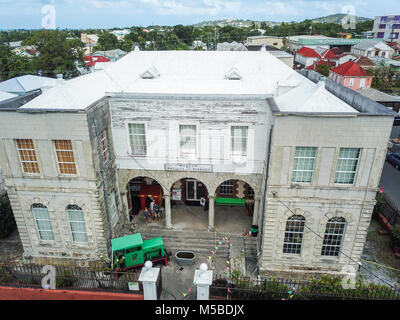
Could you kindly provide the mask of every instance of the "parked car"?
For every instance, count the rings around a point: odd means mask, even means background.
[[[386,160],[391,164],[398,170],[400,169],[400,153],[387,153]]]
[[[400,116],[395,116],[393,125],[396,126],[400,126]]]

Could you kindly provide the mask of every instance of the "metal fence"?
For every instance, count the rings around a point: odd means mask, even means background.
[[[143,294],[143,290],[142,283],[138,282],[139,274],[133,271],[125,272],[108,271],[101,268],[87,268],[58,266],[54,266],[56,270],[56,289],[65,289],[84,290],[97,291],[128,292],[138,294]],[[45,274],[41,273],[43,266],[34,264],[0,264],[0,285],[24,287],[42,288],[42,280]],[[131,289],[128,287],[131,283]]]
[[[389,287],[371,284],[367,285],[356,284],[355,289],[344,289],[341,284],[341,280],[323,277],[317,280],[301,281],[282,279],[273,279],[251,280],[246,278],[227,279],[221,276],[215,278],[210,288],[210,299],[215,300],[400,300],[400,292]]]

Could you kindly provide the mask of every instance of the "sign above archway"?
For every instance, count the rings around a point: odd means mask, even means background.
[[[170,164],[165,164],[165,170],[168,171],[182,171],[201,172],[213,172],[213,166],[210,164],[172,164],[168,163]]]

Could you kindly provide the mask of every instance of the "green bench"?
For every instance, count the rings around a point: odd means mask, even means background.
[[[245,199],[235,198],[228,198],[216,197],[215,204],[217,205],[236,206],[245,206],[246,201]]]

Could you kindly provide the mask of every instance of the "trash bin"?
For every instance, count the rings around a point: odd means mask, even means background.
[[[252,225],[250,229],[250,231],[253,237],[257,237],[258,233],[258,225]]]

